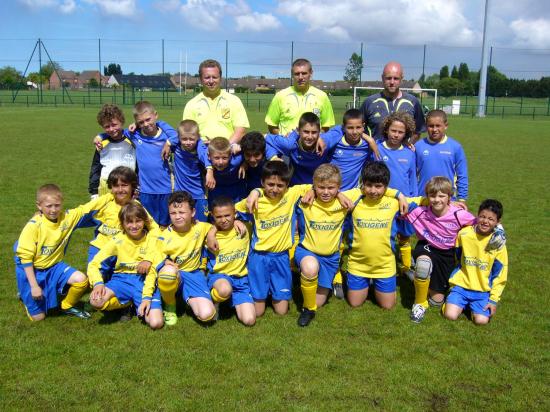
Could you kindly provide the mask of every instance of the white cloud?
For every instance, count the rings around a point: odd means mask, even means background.
[[[95,5],[99,8],[100,12],[108,16],[114,16],[128,18],[134,18],[141,14],[136,3],[136,0],[85,0],[87,3]]]
[[[310,0],[281,0],[278,9],[280,13],[294,18],[305,25],[308,31],[323,36],[324,40],[330,39],[339,40],[365,40],[376,43],[395,44],[405,44],[443,43],[451,45],[473,45],[479,40],[479,33],[471,28],[461,9],[462,5],[458,0],[426,0],[422,1],[400,0],[384,3],[382,8],[379,0],[318,0],[314,2]]]
[[[52,8],[57,10],[64,14],[70,14],[76,10],[76,4],[75,0],[19,0],[19,2],[33,11],[42,8]]]
[[[518,46],[535,48],[539,49],[544,48],[550,48],[550,20],[541,18],[529,20],[527,19],[518,19],[511,22],[510,27],[514,34],[516,39],[516,43]]]
[[[248,14],[240,15],[235,17],[236,26],[236,30],[240,32],[248,31],[257,32],[268,30],[276,29],[281,27],[281,23],[276,17],[271,14],[267,14],[255,12]]]
[[[158,0],[153,3],[154,7],[163,12],[172,12],[176,11],[180,8],[181,4],[180,0]]]
[[[188,0],[181,6],[180,11],[187,23],[198,29],[209,31],[214,31],[219,29],[222,25],[226,16],[231,16],[235,22],[235,30],[242,32],[249,31],[258,32],[281,27],[279,20],[272,13],[262,13],[253,11],[245,0],[238,0],[231,2],[224,0]]]

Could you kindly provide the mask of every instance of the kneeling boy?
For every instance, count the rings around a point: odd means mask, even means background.
[[[247,260],[250,249],[250,238],[249,231],[242,237],[235,228],[235,206],[231,198],[224,196],[219,196],[213,200],[211,214],[216,230],[217,251],[208,251],[208,283],[213,301],[217,304],[231,299],[239,320],[246,326],[254,326],[256,318],[254,301],[251,295],[248,277]]]
[[[489,241],[501,219],[503,211],[502,205],[498,200],[488,199],[481,203],[478,213],[477,222],[474,226],[467,226],[459,232],[456,246],[459,265],[452,273],[449,280],[451,288],[444,307],[444,315],[447,319],[456,320],[464,309],[471,309],[474,323],[478,325],[483,325],[488,323],[497,310],[497,305],[507,281],[508,261],[507,248],[504,246],[497,250],[488,250]]]

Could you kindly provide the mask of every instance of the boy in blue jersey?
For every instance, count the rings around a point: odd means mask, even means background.
[[[152,104],[146,101],[140,101],[133,107],[133,113],[137,129],[129,134],[129,138],[135,144],[137,158],[140,189],[140,201],[159,225],[165,228],[170,222],[168,211],[168,199],[172,191],[171,171],[167,160],[162,159],[162,150],[166,141],[171,138],[177,140],[177,132],[164,122],[157,124],[158,115]]]
[[[113,198],[110,194],[102,196],[76,208],[63,211],[63,197],[60,188],[53,184],[46,184],[38,189],[36,199],[38,213],[34,215],[24,227],[17,242],[14,246],[16,269],[16,277],[19,296],[26,309],[28,317],[33,321],[39,321],[45,319],[48,310],[58,307],[58,296],[65,292],[67,296],[60,302],[63,313],[85,319],[90,317],[89,313],[76,307],[77,303],[88,288],[88,280],[85,274],[70,266],[63,261],[68,243],[74,229],[85,226],[90,217],[103,207]]]
[[[466,157],[463,149],[459,142],[446,135],[448,125],[446,112],[440,110],[431,110],[426,117],[428,136],[415,144],[416,162],[417,167],[419,195],[425,196],[424,188],[431,178],[435,176],[443,176],[449,179],[453,184],[454,197],[458,202],[465,203],[468,196],[468,174]]]
[[[279,135],[266,135],[266,141],[267,145],[272,147],[278,154],[288,156],[294,172],[290,181],[290,185],[311,184],[314,171],[319,165],[329,162],[329,152],[336,143],[336,138],[327,143],[327,149],[321,154],[318,153],[317,146],[321,130],[319,117],[310,111],[302,114],[299,121],[298,130],[293,132],[287,137]]]
[[[348,109],[343,116],[342,125],[335,126],[320,136],[332,148],[328,151],[330,162],[335,165],[340,169],[342,176],[342,181],[341,190],[349,190],[359,186],[359,173],[368,159],[373,158],[379,159],[378,148],[373,138],[365,134],[362,113],[357,109]]]
[[[239,178],[239,171],[243,159],[242,154],[232,155],[230,141],[223,137],[216,137],[209,142],[208,149],[208,157],[212,165],[213,171],[213,175],[215,182],[215,187],[209,187],[208,198],[208,202],[211,210],[212,200],[218,196],[223,195],[230,197],[236,202],[242,200],[246,195],[246,185]]]
[[[413,119],[407,112],[395,112],[386,117],[382,123],[381,128],[383,139],[377,142],[382,161],[387,165],[390,171],[390,186],[398,190],[406,196],[411,197],[417,196],[418,192],[417,183],[416,162],[415,153],[407,146],[403,144],[413,137],[415,130],[415,124]],[[402,229],[398,236],[399,252],[401,259],[401,273],[408,273],[411,267],[412,262],[410,236],[414,235],[414,229],[407,221],[401,221]]]
[[[459,264],[450,275],[449,284],[451,288],[443,308],[443,315],[450,320],[457,320],[464,309],[471,309],[473,322],[477,325],[486,325],[496,312],[498,303],[507,281],[508,263],[508,257],[506,247],[490,250],[489,244],[491,237],[502,218],[503,208],[499,200],[487,199],[480,204],[476,225],[463,228],[458,235],[456,245],[456,253]]]
[[[205,185],[209,186],[213,185],[213,170],[209,159],[207,146],[200,140],[198,125],[194,120],[184,120],[179,123],[177,130],[179,139],[178,145],[169,145],[174,155],[173,159],[174,163],[175,191],[186,191],[190,193],[195,201],[196,214],[195,219],[206,223],[208,215],[208,203],[206,199],[206,194]],[[202,180],[205,176],[205,182]]]
[[[213,200],[211,214],[216,230],[216,250],[207,250],[208,262],[207,266],[208,272],[208,285],[211,290],[212,299],[217,306],[230,298],[232,306],[236,309],[237,318],[246,326],[254,326],[256,319],[254,301],[251,294],[248,277],[247,262],[250,249],[250,234],[248,230],[243,237],[235,228],[235,208],[233,200],[226,196],[218,196]]]
[[[243,155],[244,161],[242,168],[245,175],[247,193],[256,188],[261,188],[261,175],[262,169],[266,161],[275,159],[277,154],[272,147],[267,145],[264,137],[260,132],[252,131],[244,135],[240,143],[241,154]]]
[[[122,111],[118,106],[111,104],[104,104],[97,115],[97,123],[104,129],[104,133],[97,136],[98,142],[91,165],[89,179],[89,193],[93,198],[110,192],[107,186],[107,179],[111,171],[119,166],[126,166],[133,170],[136,170],[136,158],[135,147],[125,135],[123,127],[125,122],[125,118]]]

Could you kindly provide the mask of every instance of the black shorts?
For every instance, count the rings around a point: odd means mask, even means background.
[[[440,293],[446,293],[449,287],[449,278],[455,266],[455,249],[443,250],[430,245],[424,240],[419,240],[412,254],[415,262],[419,256],[426,255],[432,260],[432,270],[429,287],[432,291]]]

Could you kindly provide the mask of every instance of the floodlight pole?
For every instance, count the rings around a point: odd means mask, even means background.
[[[489,8],[490,0],[485,0],[485,9],[484,20],[483,35],[482,52],[482,56],[480,72],[480,80],[478,96],[478,117],[485,117],[486,109],[486,95],[487,73],[487,34],[488,22]]]
[[[101,72],[102,74],[101,68],[102,70],[101,63],[101,40],[99,37],[98,42],[98,59],[99,79],[99,93],[100,105],[102,102],[102,77]]]
[[[38,41],[38,45],[39,49],[38,48],[39,66],[39,77],[40,81],[39,96],[39,103],[43,103],[43,90],[42,92],[43,86],[43,81],[41,72],[42,66],[41,50],[42,46],[41,40],[39,37]]]

